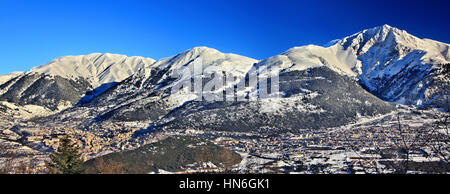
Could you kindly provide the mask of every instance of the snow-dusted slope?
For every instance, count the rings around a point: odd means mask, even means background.
[[[6,116],[11,118],[9,119],[29,119],[34,117],[38,117],[47,116],[55,113],[57,112],[52,111],[41,106],[33,105],[18,106],[12,103],[7,102],[3,101],[0,101],[0,116]]]
[[[450,64],[450,57],[449,44],[439,42],[427,39],[421,39],[409,34],[405,31],[386,25],[365,30],[337,41],[332,47],[338,45],[343,47],[345,51],[351,52],[356,55],[361,64],[360,69],[356,71],[362,84],[375,94],[386,100],[405,104],[424,105],[432,104],[437,106],[441,103],[440,98],[447,94],[441,92],[448,90],[449,74],[443,75],[446,64]]]
[[[30,105],[28,104],[43,106],[52,110],[60,110],[69,107],[77,102],[88,92],[92,95],[97,95],[98,91],[103,91],[112,86],[117,82],[120,82],[136,72],[139,68],[154,63],[154,59],[139,57],[127,57],[123,55],[109,54],[100,54],[97,53],[83,56],[68,56],[58,58],[44,65],[31,69],[31,70],[10,79],[6,82],[0,85],[0,100],[11,102],[21,105]],[[90,91],[97,88],[102,88],[91,92]]]
[[[24,73],[25,72],[14,72],[4,75],[0,75],[0,85],[3,84],[11,79],[20,75]]]
[[[360,68],[360,63],[357,59],[355,55],[350,52],[345,51],[342,46],[336,45],[326,48],[319,46],[312,45],[297,47],[292,48],[285,52],[279,55],[274,56],[262,61],[258,66],[264,66],[268,68],[276,67],[280,70],[284,72],[293,71],[300,71],[315,67],[320,67],[325,66],[341,74],[351,76],[356,76],[358,72],[354,70]]]
[[[302,129],[314,129],[340,126],[356,120],[361,116],[373,116],[387,113],[393,110],[392,106],[366,91],[351,77],[337,73],[326,66],[311,67],[301,70],[292,70],[281,72],[279,79],[281,96],[249,101],[218,101],[214,102],[200,101],[191,101],[173,110],[162,120],[152,126],[171,129],[193,129],[227,131],[254,132],[268,132],[273,133],[289,131],[293,132]],[[270,64],[264,61],[264,64],[273,65],[281,64],[283,61],[272,60]]]

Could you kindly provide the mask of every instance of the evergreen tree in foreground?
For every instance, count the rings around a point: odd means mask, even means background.
[[[61,139],[58,148],[55,152],[50,155],[51,162],[47,163],[47,167],[52,174],[82,174],[85,170],[83,166],[83,161],[81,158],[81,153],[75,143],[71,143],[69,136],[65,136],[65,137]]]

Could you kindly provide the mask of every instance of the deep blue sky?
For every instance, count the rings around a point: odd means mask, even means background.
[[[450,43],[450,0],[400,0],[396,1],[386,0],[311,0],[307,1],[279,0],[207,0],[203,1],[191,0],[161,0],[157,1],[115,0],[0,0],[0,75],[13,71],[24,71],[47,62],[56,57],[67,55],[78,55],[96,52],[105,52],[123,54],[131,56],[143,56],[158,59],[171,56],[196,46],[208,46],[224,52],[230,52],[255,58],[261,59],[278,54],[294,46],[313,44],[323,45],[331,40],[347,36],[367,28],[387,24],[406,30],[410,33],[422,38],[426,37],[444,42]]]

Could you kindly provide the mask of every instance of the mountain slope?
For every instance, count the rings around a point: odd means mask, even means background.
[[[340,74],[349,76],[353,77],[357,75],[357,72],[354,71],[359,68],[360,64],[355,55],[349,52],[344,51],[343,47],[338,46],[338,45],[326,48],[320,46],[310,45],[305,46],[295,47],[290,49],[283,53],[279,55],[274,56],[262,61],[258,66],[264,66],[268,68],[275,67],[280,69],[284,71],[284,72],[297,70],[300,71],[305,70],[309,68],[326,66],[331,69]]]
[[[278,67],[281,73],[279,79],[280,97],[264,98],[253,101],[235,102],[216,101],[218,102],[194,101],[189,101],[182,106],[170,112],[164,119],[149,128],[155,128],[184,129],[189,128],[207,130],[251,132],[267,132],[272,133],[289,131],[294,132],[303,129],[314,129],[340,126],[357,120],[363,116],[374,116],[380,114],[385,114],[394,110],[391,105],[379,99],[365,90],[350,76],[332,70],[335,66],[331,66],[324,60],[319,64],[306,63],[302,65],[299,61],[305,60],[303,49],[297,51],[293,50],[260,62],[255,66]],[[254,88],[250,86],[243,90],[250,91],[249,96],[254,96],[262,89],[258,87]]]
[[[1,75],[0,78],[0,85],[10,80],[11,79],[16,77],[24,73],[22,72],[13,72],[5,75]]]
[[[58,58],[44,65],[34,68],[29,71],[11,79],[0,85],[0,100],[16,103],[20,105],[25,105],[30,104],[42,106],[54,110],[60,110],[69,107],[77,102],[89,91],[99,87],[111,86],[112,83],[119,82],[133,74],[138,69],[143,66],[153,63],[153,59],[138,57],[127,57],[123,55],[107,54],[95,54],[80,56],[69,56]]]

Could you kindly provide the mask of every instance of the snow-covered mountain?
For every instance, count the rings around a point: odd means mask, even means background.
[[[13,76],[5,82],[0,85],[0,100],[12,102],[21,105],[31,104],[36,105],[43,106],[52,110],[60,110],[71,106],[79,101],[88,92],[97,88],[104,90],[112,85],[125,79],[134,73],[143,66],[154,63],[154,59],[139,57],[128,57],[123,55],[94,53],[94,54],[79,56],[67,56],[58,58],[44,65],[32,69],[24,73]],[[95,95],[95,91],[87,94],[89,95]]]
[[[31,69],[27,74],[34,73],[45,74],[63,77],[61,78],[72,79],[83,78],[91,84],[95,88],[107,83],[115,82],[119,82],[127,78],[143,66],[152,64],[156,61],[150,58],[136,57],[137,56],[129,57],[124,55],[105,53],[106,54],[96,53],[79,56],[66,56],[55,59],[44,65]]]
[[[155,62],[151,59],[108,54],[96,54],[74,57],[63,57],[12,78],[0,86],[0,99],[21,104],[32,104],[44,106],[56,110],[64,103],[68,106],[79,103],[55,116],[56,119],[69,121],[75,118],[93,122],[99,122],[107,120],[148,122],[152,127],[189,128],[198,128],[216,130],[238,129],[243,130],[290,130],[339,126],[356,120],[362,116],[373,116],[390,112],[395,108],[385,101],[423,106],[444,107],[449,88],[449,44],[415,37],[406,32],[384,24],[331,42],[326,47],[311,45],[292,48],[278,55],[261,60],[257,60],[234,54],[222,53],[214,49],[205,47],[197,47]],[[235,93],[245,94],[249,98],[261,91],[259,86],[250,86],[248,78],[255,68],[269,69],[276,68],[280,71],[279,97],[246,102],[215,102],[195,101],[198,96],[187,90],[171,91],[185,81],[192,81],[190,77],[180,79],[176,76],[183,68],[194,72],[194,77],[206,82],[212,78],[195,74],[194,67],[197,59],[201,59],[203,69],[209,69],[218,73],[228,72],[226,85],[208,92],[220,95],[231,88]],[[259,76],[268,76],[269,71],[261,71]],[[237,87],[241,83],[247,83],[245,88]]]
[[[402,30],[386,25],[365,30],[344,38],[332,41],[324,47],[312,45],[293,48],[279,55],[263,60],[262,65],[275,65],[281,67],[284,71],[303,70],[308,68],[325,66],[343,75],[354,77],[359,80],[361,85],[377,96],[386,101],[409,105],[437,107],[441,108],[446,106],[450,88],[449,68],[450,64],[450,45],[429,39],[420,39]]]
[[[449,44],[439,42],[428,39],[421,39],[409,34],[405,31],[386,25],[368,29],[336,41],[330,48],[343,46],[344,52],[350,52],[354,54],[360,64],[354,71],[363,85],[376,95],[385,100],[405,104],[422,106],[431,105],[437,107],[442,107],[449,90],[449,78],[448,70],[450,62],[450,57]]]
[[[212,66],[216,67],[222,71],[231,72],[237,76],[242,76],[246,74],[250,69],[254,63],[258,62],[257,60],[242,56],[234,54],[226,53],[222,53],[215,49],[206,47],[196,47],[189,50],[183,52],[175,56],[167,58],[162,59],[151,65],[146,68],[144,68],[135,75],[141,77],[140,79],[148,80],[152,76],[150,71],[156,69],[163,70],[167,70],[168,76],[173,76],[174,73],[184,67],[190,69],[193,73],[194,60],[201,58],[203,65],[202,64],[203,69]]]

